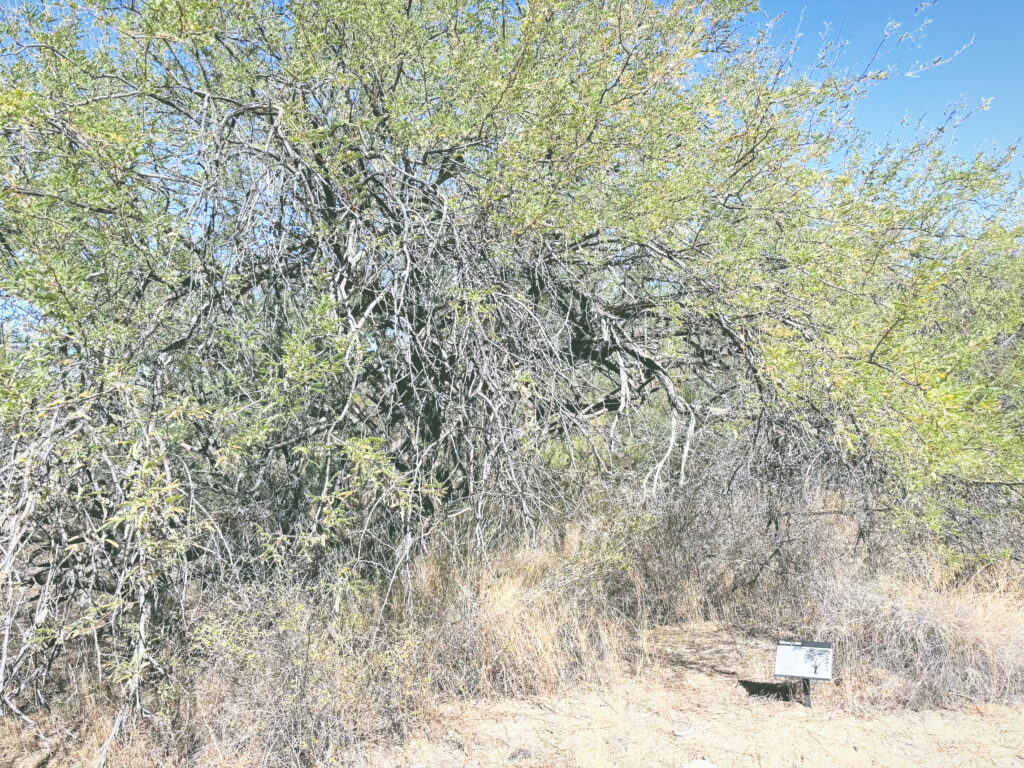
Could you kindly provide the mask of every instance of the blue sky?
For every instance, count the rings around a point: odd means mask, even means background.
[[[890,20],[900,22],[899,33],[916,29],[926,18],[931,20],[918,47],[895,48],[891,37],[881,54],[881,64],[894,64],[904,73],[918,62],[931,62],[937,55],[946,59],[973,39],[973,43],[950,61],[916,77],[895,77],[875,87],[858,108],[858,123],[881,139],[906,114],[930,127],[943,123],[947,104],[963,98],[969,107],[977,108],[985,98],[992,100],[987,111],[979,110],[957,131],[952,148],[961,154],[972,155],[976,149],[995,150],[1016,142],[1024,133],[1024,0],[938,0],[919,10],[919,0],[760,0],[761,11],[771,17],[784,14],[778,25],[779,34],[791,36],[798,28],[802,34],[799,62],[813,62],[826,21],[848,42],[842,60],[843,66],[859,72],[872,57]]]

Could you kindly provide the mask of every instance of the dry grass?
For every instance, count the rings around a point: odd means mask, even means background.
[[[814,684],[814,708],[747,696],[735,679],[770,675],[773,643],[732,631],[713,621],[660,629],[649,637],[651,652],[643,675],[611,675],[596,684],[570,686],[530,697],[479,697],[443,702],[427,702],[403,739],[365,739],[331,759],[311,755],[290,763],[295,766],[381,768],[418,765],[481,768],[515,765],[524,768],[644,768],[652,765],[681,768],[694,759],[706,758],[720,768],[747,768],[752,765],[781,768],[802,764],[856,768],[922,768],[934,766],[1011,766],[1024,758],[1019,737],[1024,724],[1024,708],[986,705],[957,710],[844,712],[845,693],[840,685]],[[116,766],[178,765],[227,767],[272,764],[281,759],[280,753],[243,752],[208,735],[207,748],[186,760],[160,744],[155,735],[137,727],[113,754]],[[88,764],[109,722],[97,722],[89,747],[63,753],[53,752],[10,727],[0,737],[0,764],[22,768],[77,768]],[[239,733],[248,732],[245,720],[235,723]]]
[[[225,595],[219,611],[204,618],[196,633],[197,641],[191,662],[182,666],[198,669],[187,712],[181,720],[182,729],[194,734],[193,762],[197,765],[259,766],[329,764],[358,740],[377,734],[401,731],[409,715],[426,694],[424,682],[415,674],[411,644],[400,639],[373,643],[371,622],[377,602],[357,596],[337,603],[322,583],[318,588],[280,586],[233,597]]]
[[[515,551],[456,570],[437,558],[423,558],[407,579],[402,625],[407,636],[418,638],[416,665],[437,693],[447,696],[488,695],[518,695],[551,692],[571,682],[599,679],[628,649],[629,624],[612,607],[600,566],[566,551],[538,549]]]
[[[883,579],[873,583],[858,583],[849,579],[820,602],[815,631],[822,637],[835,638],[840,650],[844,684],[851,698],[917,708],[958,706],[967,703],[1019,701],[1024,693],[1024,601],[1019,587],[981,588],[973,584],[945,587],[918,582]]]
[[[696,634],[674,642],[670,668],[732,679],[745,658],[759,660],[745,672],[770,678],[770,640],[782,635],[807,635],[836,642],[838,680],[823,697],[831,709],[956,707],[968,703],[1018,701],[1024,692],[1024,600],[1019,573],[955,584],[941,579],[927,561],[908,557],[870,562],[844,518],[812,516],[785,533],[788,549],[774,559],[761,531],[745,529],[740,516],[691,549],[672,541],[676,522],[646,516],[594,519],[540,544],[458,561],[437,551],[423,552],[391,586],[361,582],[343,568],[314,583],[289,581],[239,586],[197,596],[188,629],[189,644],[165,660],[179,683],[159,690],[147,703],[153,717],[133,722],[111,754],[110,765],[173,764],[193,767],[326,766],[373,752],[375,744],[406,740],[434,712],[457,703],[528,696],[563,697],[575,690],[613,691],[647,659],[653,621],[681,623],[714,617],[713,654]],[[110,701],[97,691],[88,699],[68,700],[56,717],[78,737],[49,755],[50,766],[90,763],[110,729]]]
[[[914,539],[907,531],[876,529],[867,538],[854,516],[838,513],[843,501],[826,495],[786,517],[778,529],[766,529],[758,510],[741,499],[731,499],[696,516],[691,508],[670,509],[657,524],[646,527],[631,545],[631,558],[643,573],[650,613],[669,623],[714,619],[736,630],[761,638],[806,637],[834,642],[844,707],[872,707],[948,708],[984,702],[1017,702],[1024,698],[1024,572],[1010,563],[991,564],[970,576],[947,567],[930,541]],[[692,536],[692,547],[680,544],[686,534]]]
[[[376,746],[361,753],[354,764],[379,768],[402,766],[450,766],[454,768],[488,768],[513,765],[523,768],[685,768],[692,760],[707,759],[720,768],[789,768],[798,765],[856,768],[1010,767],[1024,759],[1020,734],[1024,724],[1024,709],[987,705],[954,711],[942,710],[857,713],[841,710],[842,692],[823,683],[814,684],[814,707],[747,696],[732,674],[753,675],[771,667],[772,643],[755,641],[708,621],[654,633],[650,666],[640,680],[626,676],[599,687],[579,687],[556,695],[483,702],[467,701],[443,705],[402,744]]]
[[[637,634],[610,603],[608,565],[571,544],[554,549],[522,549],[458,564],[427,553],[394,585],[387,607],[379,599],[384,591],[340,574],[317,583],[250,586],[207,596],[193,618],[191,647],[172,661],[184,688],[168,692],[157,720],[139,725],[112,756],[112,766],[138,764],[140,751],[160,761],[184,760],[189,766],[329,766],[376,740],[402,736],[436,701],[552,693],[585,681],[598,682],[618,669]]]

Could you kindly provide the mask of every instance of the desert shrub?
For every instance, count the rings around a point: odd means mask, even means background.
[[[343,3],[54,0],[6,8],[0,17],[0,550],[0,709],[27,720],[80,689],[112,711],[113,734],[136,716],[182,724],[184,753],[294,764],[322,761],[373,733],[398,731],[428,696],[531,693],[598,676],[648,622],[721,616],[739,626],[836,626],[806,596],[839,566],[873,583],[886,574],[885,534],[954,563],[961,580],[989,560],[1019,557],[1024,286],[1019,191],[1012,179],[1014,152],[963,159],[945,153],[945,125],[906,145],[869,146],[849,126],[853,99],[887,72],[798,71],[767,28],[748,36],[744,2]],[[899,633],[892,669],[923,653],[946,673],[1017,679],[1003,652],[929,650],[985,647],[966,621],[948,637],[933,628],[942,609],[925,599],[919,634]],[[915,625],[910,606],[876,610],[849,592],[849,648],[872,648],[874,633]],[[1002,696],[1004,688],[962,682],[968,697]]]

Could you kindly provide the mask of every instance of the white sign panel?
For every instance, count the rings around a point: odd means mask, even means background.
[[[777,646],[775,676],[781,677],[804,678],[818,680],[832,680],[833,647],[831,643],[806,641],[780,640]]]

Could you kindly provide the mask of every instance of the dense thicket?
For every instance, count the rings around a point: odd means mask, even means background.
[[[445,519],[478,544],[528,533],[610,472],[623,471],[640,493],[691,485],[713,467],[727,494],[737,473],[777,487],[858,485],[858,504],[874,516],[914,515],[931,525],[952,553],[1020,558],[1012,538],[972,534],[1015,525],[1024,458],[1024,266],[1019,199],[1008,177],[1013,155],[962,160],[947,153],[945,127],[908,143],[870,149],[849,126],[849,104],[880,72],[846,76],[829,66],[802,75],[743,18],[741,2],[421,2],[136,1],[22,6],[2,23],[0,94],[0,486],[5,624],[0,678],[5,706],[14,711],[42,698],[63,651],[76,646],[141,704],[141,682],[164,674],[158,651],[179,636],[181,608],[210,584],[264,579],[283,566],[313,576],[331,564],[388,584]]]

